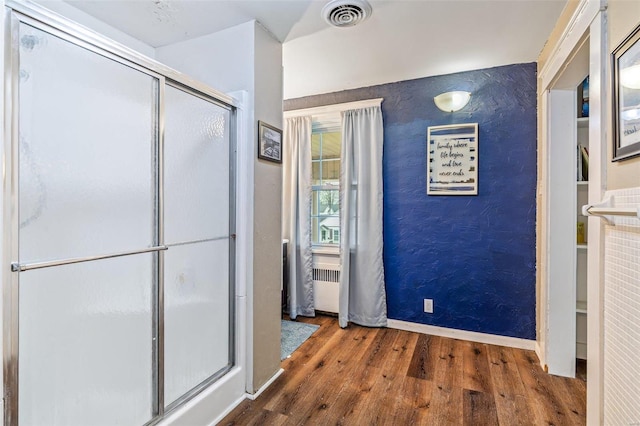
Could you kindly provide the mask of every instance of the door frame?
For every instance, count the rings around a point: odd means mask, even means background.
[[[575,286],[575,280],[570,283],[564,282],[551,263],[553,259],[563,255],[567,242],[553,239],[551,222],[562,213],[555,210],[552,202],[553,190],[569,190],[567,182],[552,182],[555,156],[559,149],[558,145],[567,141],[558,139],[561,133],[551,129],[553,119],[562,120],[559,126],[575,126],[575,117],[557,118],[564,113],[558,108],[566,108],[566,100],[557,100],[560,79],[570,66],[577,51],[588,37],[589,57],[589,107],[590,111],[589,128],[590,157],[589,162],[589,203],[596,203],[601,200],[606,188],[607,146],[606,139],[607,113],[609,104],[607,66],[608,61],[606,0],[581,0],[552,51],[549,59],[539,73],[538,86],[542,101],[540,106],[539,162],[541,166],[538,192],[540,196],[539,207],[542,213],[538,243],[540,248],[538,261],[540,285],[539,290],[539,320],[536,350],[543,366],[550,372],[566,373],[567,356],[575,356],[575,346],[572,350],[567,347],[575,344],[573,336],[562,341],[558,336],[567,336],[575,325],[563,323],[566,318],[557,314],[558,310],[567,310],[573,315],[575,307],[566,305],[566,301],[557,295],[571,290],[566,286]],[[603,270],[604,238],[603,225],[598,218],[589,218],[587,298],[588,309],[587,320],[587,375],[587,424],[601,424],[603,419]],[[571,227],[571,242],[575,243],[574,222]],[[575,193],[575,182],[572,183],[571,193]],[[572,261],[575,268],[575,253]]]

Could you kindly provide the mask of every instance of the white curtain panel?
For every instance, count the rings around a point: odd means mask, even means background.
[[[289,239],[288,268],[289,281],[288,286],[289,308],[290,318],[295,319],[298,315],[307,316],[315,316],[313,293],[311,235],[311,145],[312,123],[311,117],[294,117],[285,119],[283,155],[284,164],[283,191],[283,210],[284,214],[283,223],[283,238]]]
[[[340,251],[341,269],[339,299],[339,325],[344,328],[350,321],[365,326],[379,327],[387,325],[387,314],[383,262],[383,234],[382,230],[383,204],[382,160],[383,152],[383,120],[380,106],[344,111],[342,115],[342,167],[340,177],[341,234]]]

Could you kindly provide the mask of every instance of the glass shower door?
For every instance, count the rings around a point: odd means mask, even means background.
[[[21,425],[141,425],[153,418],[154,344],[153,297],[157,270],[157,252],[133,253],[152,250],[157,244],[157,209],[156,160],[158,79],[154,77],[24,23],[19,23],[19,62],[18,243],[18,258],[14,265],[19,286],[19,421]],[[107,254],[130,254],[99,259]]]
[[[176,87],[165,86],[164,161],[164,240],[169,249],[164,255],[164,379],[164,405],[170,408],[184,395],[204,384],[230,367],[232,363],[231,343],[230,244],[230,113],[228,109],[190,92]]]
[[[234,366],[234,167],[234,110],[231,99],[152,62],[123,51],[43,14],[36,20],[16,10],[8,12],[11,49],[7,62],[11,84],[7,91],[12,101],[6,116],[12,139],[6,147],[4,236],[10,264],[4,272],[4,345],[5,425],[141,425],[156,422],[206,388],[207,404],[229,390],[242,395],[243,381],[220,382],[220,387],[209,387]]]

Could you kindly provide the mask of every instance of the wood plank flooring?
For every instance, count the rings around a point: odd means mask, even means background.
[[[583,380],[562,378],[544,373],[534,352],[388,329],[369,328],[351,325],[346,329],[340,329],[335,318],[321,316],[314,318],[298,318],[303,322],[317,324],[321,327],[288,359],[281,363],[285,371],[256,401],[245,400],[222,421],[221,425],[515,425],[584,425],[586,414],[586,384]]]

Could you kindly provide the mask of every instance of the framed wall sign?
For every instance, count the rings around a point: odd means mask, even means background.
[[[258,158],[278,163],[282,163],[282,130],[276,128],[259,120],[258,123]]]
[[[427,195],[477,195],[478,183],[478,123],[464,124],[428,127],[427,142]]]
[[[614,137],[613,162],[626,159],[640,155],[640,31],[640,25],[612,53],[613,85],[613,131]]]

